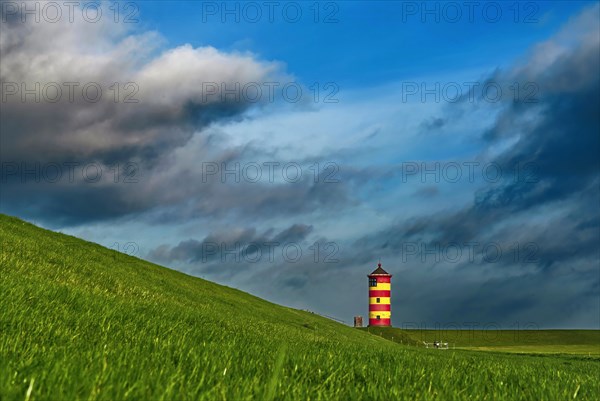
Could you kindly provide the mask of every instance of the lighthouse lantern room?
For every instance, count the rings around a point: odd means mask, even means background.
[[[388,273],[381,267],[381,263],[379,263],[377,269],[368,275],[369,281],[369,326],[391,326],[391,279],[392,275]]]

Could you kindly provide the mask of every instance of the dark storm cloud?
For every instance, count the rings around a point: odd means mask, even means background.
[[[446,121],[442,118],[438,117],[432,117],[420,123],[420,128],[421,128],[423,132],[427,132],[437,130],[441,128],[445,125]]]
[[[224,88],[289,80],[279,64],[260,60],[248,53],[224,53],[210,47],[194,48],[188,45],[164,50],[157,33],[128,31],[123,24],[115,24],[108,18],[92,24],[84,21],[49,23],[34,23],[33,17],[22,23],[19,13],[10,13],[0,29],[0,83],[2,87],[2,117],[0,121],[0,144],[1,176],[0,211],[39,220],[50,226],[73,225],[122,217],[132,219],[148,213],[155,221],[172,222],[200,216],[297,214],[345,202],[347,192],[343,185],[329,186],[309,179],[307,174],[296,182],[237,182],[205,177],[201,168],[204,161],[230,167],[238,163],[263,161],[265,156],[261,148],[231,146],[207,131],[211,125],[246,118],[247,111],[268,101],[266,95],[256,103],[241,95],[237,98],[221,94]],[[87,85],[100,88],[102,95],[94,102],[83,96],[82,89]],[[56,103],[48,100],[57,85],[62,92]],[[56,165],[61,169],[59,180],[52,174]],[[88,176],[98,170],[102,173],[98,180]],[[24,89],[35,92],[23,97]],[[68,166],[75,166],[72,177]],[[288,160],[266,160],[284,163]]]
[[[526,323],[539,327],[581,327],[592,328],[597,325],[597,317],[593,313],[597,305],[597,283],[594,279],[594,273],[583,275],[564,274],[550,279],[541,279],[540,274],[524,273],[517,276],[508,274],[474,280],[472,272],[466,273],[451,271],[441,271],[433,276],[421,275],[408,271],[402,273],[402,281],[397,281],[395,288],[403,291],[395,291],[393,307],[396,324],[411,322],[426,322],[431,329],[435,321],[444,325],[451,323],[464,327],[469,323],[477,322],[480,328],[494,324],[502,328],[508,328],[516,323],[523,327]]]
[[[28,185],[8,181],[8,184],[3,183],[3,190],[1,195],[1,205],[4,212],[16,215],[24,214],[29,218],[44,222],[53,227],[58,227],[71,225],[86,221],[109,219],[125,215],[130,215],[134,216],[151,206],[150,199],[138,199],[134,201],[130,191],[135,191],[135,184],[121,185],[96,186],[90,182],[78,185],[58,185],[38,183],[32,183]]]
[[[436,196],[439,194],[439,190],[437,187],[433,186],[429,186],[418,189],[414,194],[415,197],[424,198],[431,198]]]
[[[600,146],[600,122],[598,115],[600,108],[600,83],[598,74],[600,58],[598,31],[587,35],[581,35],[576,46],[542,67],[538,65],[542,56],[535,52],[529,60],[529,64],[505,74],[498,72],[490,79],[497,82],[510,80],[536,82],[540,89],[539,103],[529,106],[536,113],[535,124],[522,126],[523,131],[519,134],[504,128],[504,120],[520,121],[525,112],[521,103],[510,103],[485,135],[491,142],[501,138],[518,136],[515,144],[491,161],[507,173],[504,181],[481,189],[476,193],[471,206],[454,213],[410,220],[381,233],[386,242],[404,238],[421,238],[444,242],[471,240],[494,225],[517,213],[529,212],[533,209],[560,201],[575,201],[584,194],[594,195],[597,190],[600,168],[598,153]],[[573,210],[573,218],[596,219],[599,213],[592,210],[581,211]]]
[[[51,226],[72,225],[90,221],[141,216],[146,220],[156,223],[174,223],[202,217],[221,218],[232,217],[242,221],[248,217],[267,216],[271,218],[308,213],[318,209],[331,210],[350,202],[348,187],[340,183],[328,183],[307,175],[296,181],[269,182],[267,177],[259,182],[250,182],[242,178],[238,181],[231,175],[224,178],[220,173],[208,176],[198,166],[202,161],[188,166],[184,162],[174,164],[162,163],[153,169],[143,168],[141,164],[129,163],[107,166],[100,163],[81,163],[69,170],[64,165],[4,163],[5,169],[2,173],[3,185],[7,190],[2,192],[2,207],[5,212],[16,215],[25,214],[29,217],[44,221]],[[248,156],[248,149],[237,150],[226,150],[213,156],[205,155],[211,165],[235,170],[234,165],[238,164],[238,172]],[[54,171],[55,166],[63,177],[53,183],[47,180]],[[302,165],[304,171],[308,170],[309,165]],[[28,169],[30,173],[20,174]]]
[[[232,230],[210,234],[200,241],[193,239],[182,241],[176,246],[161,245],[149,253],[149,258],[161,262],[171,263],[176,262],[195,263],[200,262],[204,263],[216,261],[226,260],[228,256],[232,256],[228,252],[232,250],[239,255],[243,253],[251,255],[257,252],[283,244],[302,242],[312,231],[314,227],[302,224],[295,224],[277,233],[271,228],[259,234],[255,228]]]
[[[182,221],[207,216],[218,218],[232,216],[238,219],[255,221],[258,216],[273,217],[295,216],[317,210],[332,210],[351,201],[347,186],[341,183],[329,183],[305,174],[309,166],[301,163],[304,176],[297,180],[289,181],[270,182],[266,176],[258,182],[250,182],[242,176],[238,181],[232,175],[225,177],[219,174],[207,176],[197,169],[181,169],[170,178],[169,194],[163,194],[159,188],[152,198],[161,202],[161,206],[150,218],[155,221],[162,222]],[[241,170],[245,164],[246,157],[243,152],[232,158],[230,154],[210,163],[223,171],[227,168]],[[249,161],[255,165],[261,165],[262,162]]]

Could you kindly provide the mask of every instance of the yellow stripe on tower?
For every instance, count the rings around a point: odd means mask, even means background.
[[[369,318],[372,319],[376,319],[378,315],[379,317],[380,315],[380,319],[387,319],[391,318],[391,312],[389,311],[376,311],[374,312],[369,312]]]
[[[374,287],[369,287],[369,289],[378,290],[391,290],[391,283],[379,283]]]
[[[379,297],[380,302],[377,302],[377,298],[375,297],[369,297],[369,304],[390,304],[390,297]]]

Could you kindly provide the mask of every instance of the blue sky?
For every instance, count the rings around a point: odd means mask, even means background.
[[[323,1],[319,8],[321,23],[315,23],[315,7],[313,2],[299,2],[302,15],[298,22],[290,23],[284,17],[283,4],[274,9],[274,23],[268,22],[268,6],[260,6],[263,17],[253,24],[252,8],[244,12],[243,4],[237,3],[239,23],[235,22],[236,14],[227,14],[222,2],[214,2],[216,10],[202,2],[186,1],[172,1],[165,10],[165,3],[158,1],[138,2],[142,26],[160,31],[171,46],[189,43],[195,46],[214,46],[220,49],[233,49],[253,52],[266,59],[283,61],[294,75],[305,82],[331,80],[350,88],[363,87],[408,78],[458,71],[479,71],[506,65],[526,51],[530,46],[554,33],[566,20],[589,2],[522,2],[519,7],[507,3],[501,6],[501,17],[495,18],[494,8],[484,9],[484,2],[474,9],[472,22],[467,7],[461,7],[462,17],[456,22],[450,22],[455,18],[450,8],[443,14],[444,2],[439,3],[438,24],[435,14],[423,14],[420,2],[411,2],[419,7],[415,13],[401,2],[369,2],[368,6],[359,1],[331,2],[336,8]],[[235,10],[236,3],[230,3],[231,10]],[[290,8],[290,20],[294,17]],[[430,9],[435,10],[435,2]]]
[[[366,315],[366,276],[380,259],[393,276],[393,325],[495,324],[506,329],[517,322],[542,327],[599,327],[600,279],[598,245],[600,238],[598,140],[599,7],[597,2],[481,2],[470,19],[466,8],[454,23],[453,2],[426,3],[440,14],[421,15],[422,2],[318,2],[319,22],[314,22],[314,2],[281,3],[271,23],[261,1],[263,16],[256,24],[244,20],[246,3],[227,3],[241,14],[221,16],[222,2],[124,2],[116,23],[108,2],[101,3],[103,18],[93,24],[79,17],[73,22],[22,21],[19,10],[3,8],[0,73],[3,91],[0,211],[293,307],[308,309],[350,322],[353,315]],[[94,83],[103,90],[103,98],[48,101],[46,91],[38,103],[19,93],[22,84],[31,89],[37,83]],[[298,23],[288,22],[280,10],[286,5],[303,11]],[[263,93],[256,102],[238,91],[243,87],[260,87]],[[284,86],[303,94],[293,102],[282,93]],[[266,95],[268,84],[277,84],[272,102]],[[122,23],[128,12],[133,12],[136,23]],[[50,177],[57,165],[63,170],[58,178]],[[103,172],[96,180],[89,177],[91,170]],[[322,21],[332,11],[337,22]],[[496,6],[503,13],[493,23]],[[66,169],[75,165],[73,180]],[[45,44],[52,36],[56,49]]]

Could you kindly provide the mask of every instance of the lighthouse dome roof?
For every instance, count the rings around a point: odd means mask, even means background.
[[[377,269],[376,269],[369,275],[391,275],[385,271],[381,266],[381,263],[379,263]]]

